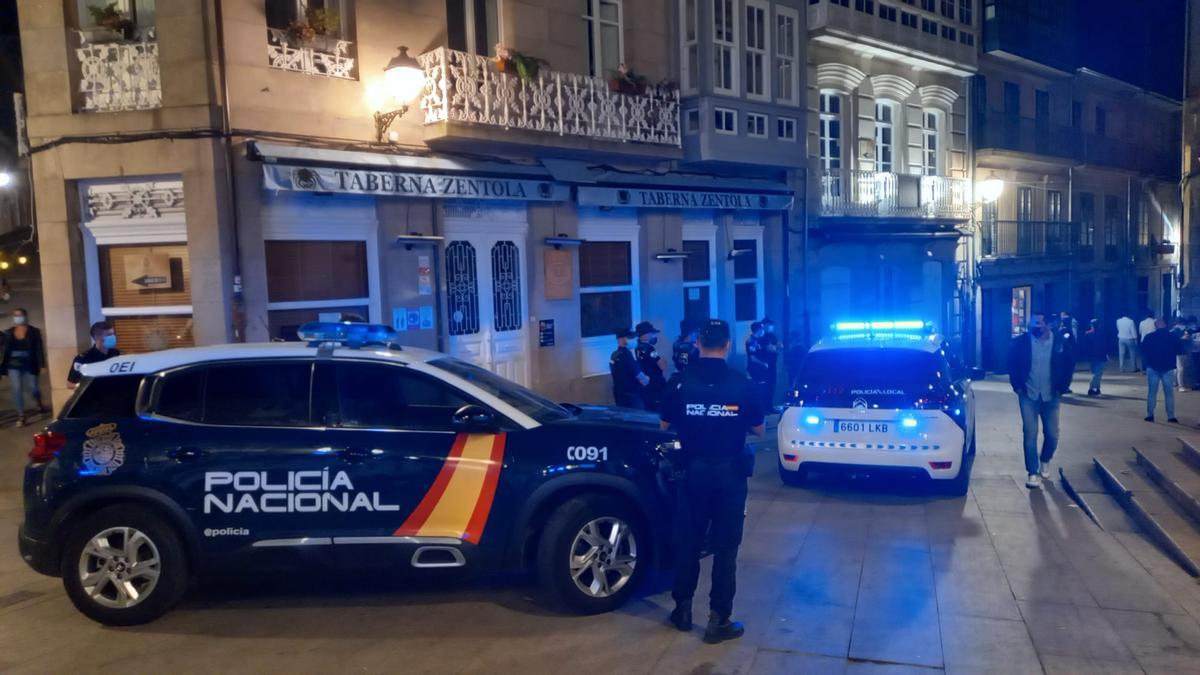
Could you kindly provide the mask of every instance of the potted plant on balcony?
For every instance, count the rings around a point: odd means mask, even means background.
[[[95,31],[84,31],[92,41],[113,40],[132,40],[136,38],[137,25],[124,10],[119,10],[115,2],[103,6],[93,5],[86,6],[95,24]]]
[[[524,54],[500,44],[496,45],[495,67],[498,72],[518,75],[521,79],[526,80],[536,79],[541,68],[549,65],[547,60],[537,57]]]
[[[640,95],[645,93],[648,83],[648,81],[646,77],[636,73],[625,64],[621,63],[617,70],[610,73],[609,84],[610,90],[621,93]]]
[[[293,21],[289,25],[287,35],[292,46],[303,46],[310,47],[317,51],[331,54],[337,52],[337,45],[340,40],[340,18],[336,10],[321,8],[309,8],[305,12],[304,16]]]

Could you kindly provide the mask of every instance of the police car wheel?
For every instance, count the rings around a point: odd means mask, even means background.
[[[61,565],[63,584],[70,599],[80,612],[101,624],[119,626],[143,624],[158,618],[174,607],[186,591],[188,578],[187,561],[181,541],[173,528],[159,517],[133,506],[113,506],[97,512],[72,529],[65,543]]]
[[[786,485],[796,487],[803,486],[807,481],[807,471],[803,469],[789,470],[783,466],[781,459],[778,463],[778,470],[781,481]]]
[[[646,559],[641,522],[635,513],[619,500],[611,497],[597,495],[574,498],[566,502],[552,514],[539,541],[538,552],[538,567],[540,580],[551,601],[577,613],[592,614],[611,611],[625,602],[641,578]]]

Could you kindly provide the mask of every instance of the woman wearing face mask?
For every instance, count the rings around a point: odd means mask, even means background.
[[[100,362],[120,355],[120,352],[116,349],[117,339],[113,326],[107,321],[100,321],[93,324],[90,329],[92,345],[88,350],[75,357],[72,368],[68,375],[68,387],[73,389],[77,387],[82,377],[81,369],[83,365]]]
[[[46,413],[47,409],[42,402],[38,379],[45,366],[44,349],[40,330],[28,324],[27,311],[22,308],[16,308],[12,316],[13,326],[6,331],[6,338],[0,363],[0,373],[5,374],[10,378],[13,402],[18,416],[16,426],[20,427],[25,425],[25,396],[26,390],[31,394],[39,413]]]

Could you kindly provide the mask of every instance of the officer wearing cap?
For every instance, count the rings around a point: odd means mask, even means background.
[[[678,494],[677,520],[679,537],[673,593],[676,606],[669,619],[678,630],[689,631],[692,626],[692,600],[698,582],[700,554],[707,528],[713,557],[709,618],[703,640],[711,644],[740,637],[744,632],[743,623],[731,620],[735,586],[737,551],[741,541],[747,491],[748,456],[745,451],[746,433],[763,434],[764,414],[758,392],[747,376],[728,367],[726,360],[731,344],[729,325],[721,320],[709,320],[699,332],[700,358],[684,371],[673,376],[664,394],[661,416],[661,427],[678,432],[681,448],[678,459],[683,474]]]
[[[699,351],[696,345],[698,334],[698,327],[685,319],[680,324],[680,338],[673,344],[672,359],[677,373],[683,371],[692,363],[699,359]]]
[[[642,389],[646,410],[658,411],[662,393],[666,383],[663,360],[656,347],[658,331],[649,321],[642,321],[636,325],[637,345],[634,352],[638,366],[642,372],[649,380]]]
[[[642,388],[649,380],[640,370],[633,354],[628,347],[628,339],[637,335],[634,331],[624,329],[616,333],[618,348],[610,355],[610,372],[612,379],[614,400],[617,406],[639,409],[645,409],[642,393]]]

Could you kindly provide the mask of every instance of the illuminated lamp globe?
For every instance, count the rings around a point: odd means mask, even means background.
[[[419,62],[408,54],[408,48],[404,46],[399,46],[399,53],[390,60],[384,70],[384,79],[387,93],[400,103],[405,105],[419,95],[425,84],[425,74]]]
[[[27,264],[28,260],[29,259],[25,256],[20,256],[17,258],[17,262],[22,265],[23,265]]]
[[[4,188],[8,187],[13,183],[13,179],[12,175],[6,172],[0,172],[0,188]]]
[[[0,270],[6,270],[9,268],[10,264],[6,261],[0,261]]]
[[[986,179],[977,183],[977,189],[980,199],[984,203],[993,203],[999,199],[1004,189],[1004,182],[993,173]]]

